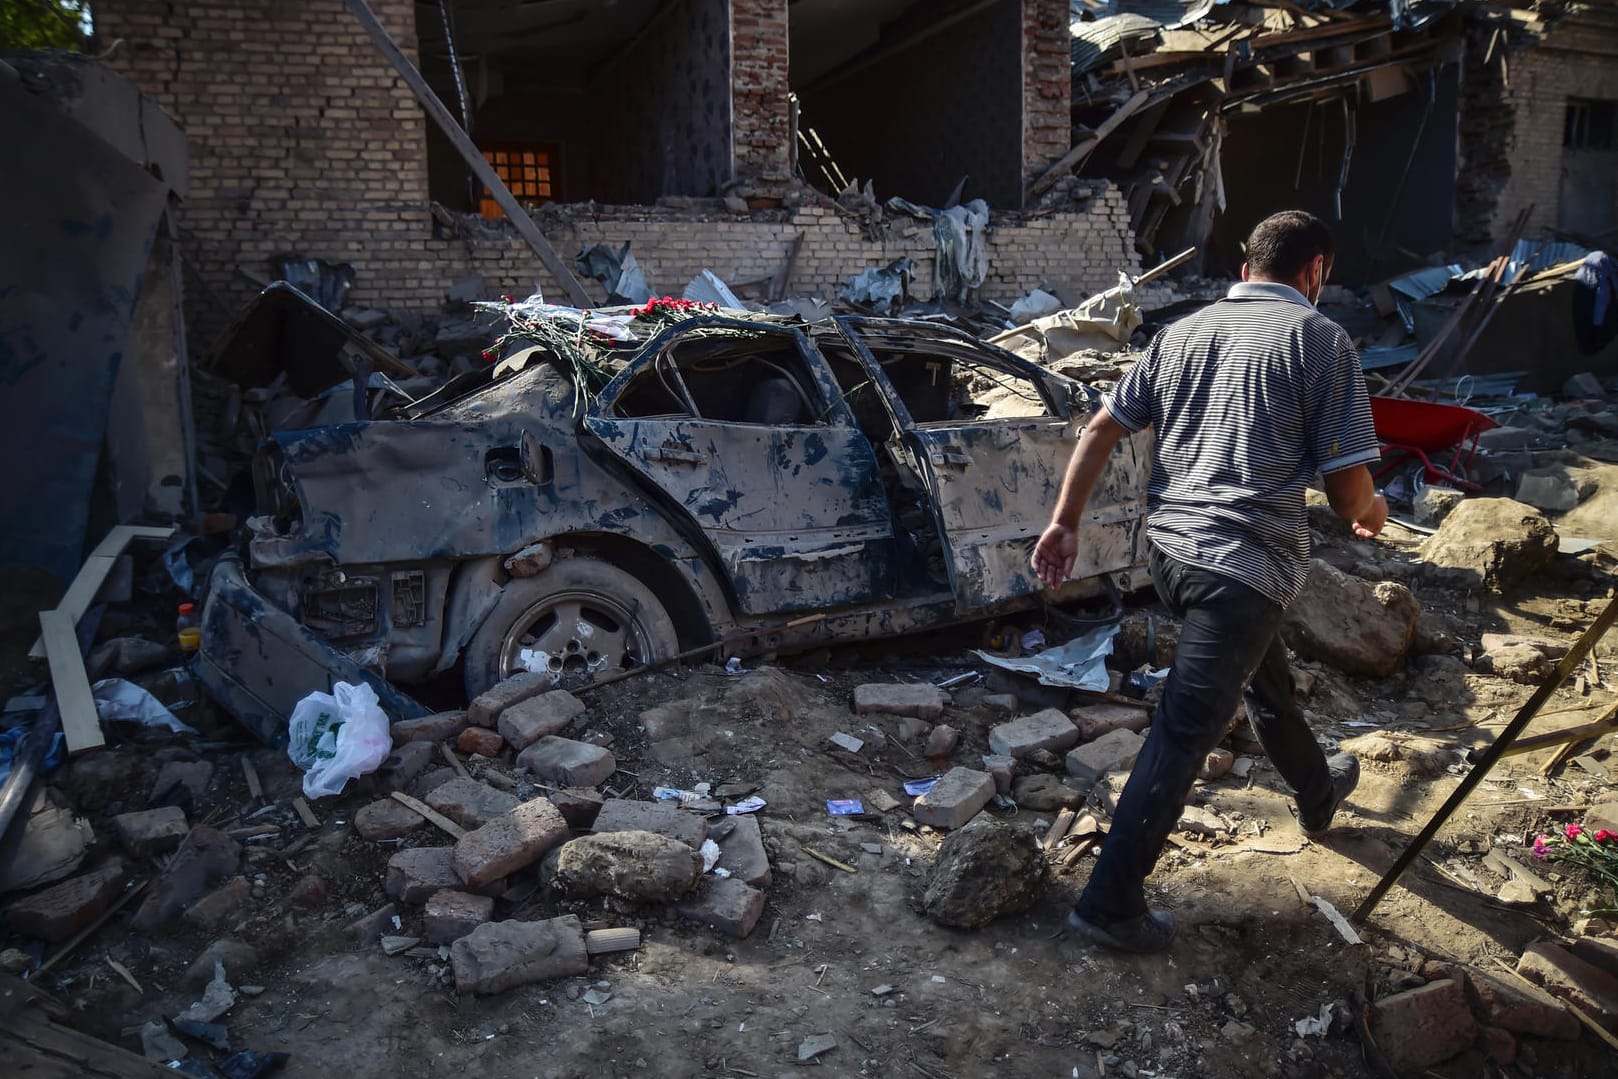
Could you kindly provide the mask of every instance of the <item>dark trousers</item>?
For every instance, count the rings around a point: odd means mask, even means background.
[[[1293,683],[1285,645],[1278,636],[1285,609],[1262,594],[1226,576],[1183,564],[1153,548],[1150,566],[1159,595],[1182,624],[1174,661],[1142,750],[1128,778],[1098,860],[1076,909],[1081,917],[1109,920],[1137,916],[1147,910],[1143,887],[1179,817],[1207,753],[1219,744],[1249,683],[1259,706],[1255,732],[1271,761],[1296,794],[1300,809],[1323,809],[1332,796],[1331,778],[1322,752],[1294,700]]]

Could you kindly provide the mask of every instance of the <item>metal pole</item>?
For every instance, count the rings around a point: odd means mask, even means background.
[[[591,307],[593,302],[579,280],[549,242],[411,61],[393,40],[364,0],[345,0],[345,4],[369,35],[377,49],[398,71],[430,117],[436,122],[517,230],[567,295],[570,303],[581,308]]]
[[[1349,918],[1358,923],[1370,915],[1385,894],[1399,879],[1452,814],[1459,808],[1548,700],[1557,687],[1570,677],[1618,617],[1618,602],[1609,601],[1607,606],[1510,722],[1459,785]]]

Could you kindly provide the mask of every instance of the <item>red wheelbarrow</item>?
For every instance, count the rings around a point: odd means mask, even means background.
[[[1372,472],[1378,481],[1413,457],[1421,462],[1426,482],[1445,484],[1469,490],[1479,490],[1478,485],[1466,479],[1465,473],[1475,455],[1479,434],[1500,425],[1489,416],[1464,406],[1388,397],[1372,396],[1370,400],[1374,427],[1383,450],[1382,462]],[[1432,457],[1449,453],[1448,465],[1436,464]]]

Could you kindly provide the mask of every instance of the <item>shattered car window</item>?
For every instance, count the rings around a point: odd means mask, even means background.
[[[943,423],[1050,416],[1055,414],[1037,383],[1029,377],[1012,372],[982,358],[964,356],[946,348],[923,348],[915,350],[883,349],[872,352],[915,422],[920,425]]]
[[[810,425],[824,423],[827,407],[792,337],[771,332],[751,335],[730,331],[722,333],[694,333],[676,340],[642,373],[630,381],[612,407],[619,418],[645,418],[683,416],[733,423],[772,425]]]

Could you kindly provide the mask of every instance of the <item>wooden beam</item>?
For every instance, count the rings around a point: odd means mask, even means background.
[[[1088,136],[1066,153],[1030,186],[1030,197],[1038,197],[1051,187],[1096,147],[1109,134],[1147,103],[1151,95],[1147,90],[1141,90],[1132,96]]]
[[[371,38],[376,48],[397,70],[428,114],[439,126],[524,239],[556,280],[575,307],[585,308],[595,305],[574,272],[558,254],[409,58],[393,40],[364,0],[345,0],[345,4]]]
[[[105,741],[78,644],[75,621],[61,609],[39,612],[43,641],[68,753],[75,754],[104,745]]]

